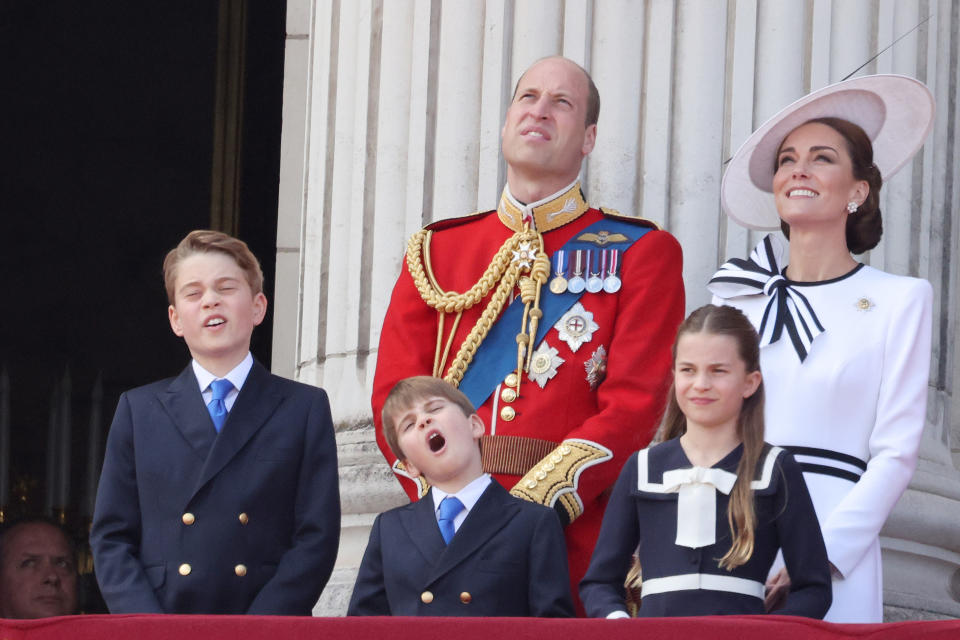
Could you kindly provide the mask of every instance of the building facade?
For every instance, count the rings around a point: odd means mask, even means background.
[[[594,76],[602,102],[596,147],[584,165],[583,184],[591,203],[652,219],[675,235],[683,247],[688,311],[710,301],[704,283],[727,257],[745,256],[760,237],[729,222],[720,210],[719,191],[725,163],[756,126],[798,97],[852,74],[899,73],[924,81],[935,94],[937,113],[933,133],[916,159],[883,186],[884,235],[881,245],[860,259],[890,272],[927,278],[934,287],[934,338],[927,421],[918,471],[883,532],[887,618],[960,616],[960,405],[952,396],[960,365],[957,345],[960,291],[960,152],[957,108],[960,91],[960,8],[955,0],[323,0],[288,0],[273,360],[274,372],[327,388],[339,426],[343,535],[337,571],[317,611],[342,614],[374,515],[405,500],[373,441],[369,401],[380,327],[410,234],[431,221],[494,208],[506,177],[498,149],[503,116],[519,73],[540,56],[562,54],[582,64]]]

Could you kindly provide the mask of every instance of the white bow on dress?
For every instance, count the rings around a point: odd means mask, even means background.
[[[712,545],[716,540],[716,490],[728,496],[738,478],[735,474],[718,468],[696,467],[670,470],[663,473],[663,488],[666,493],[678,492],[678,496],[676,544],[694,549]]]

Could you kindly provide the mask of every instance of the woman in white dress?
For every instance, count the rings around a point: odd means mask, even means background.
[[[734,220],[753,229],[781,228],[789,239],[789,248],[777,236],[767,236],[746,260],[734,259],[724,264],[708,285],[716,301],[741,308],[761,334],[761,364],[767,390],[767,441],[791,450],[802,467],[819,519],[833,573],[833,605],[824,620],[836,622],[882,622],[882,582],[879,531],[913,475],[924,422],[930,354],[932,288],[926,280],[888,274],[856,261],[853,257],[878,245],[882,229],[878,198],[882,181],[904,165],[922,145],[932,125],[933,99],[924,85],[904,76],[867,76],[829,86],[790,105],[756,131],[737,153],[725,173],[722,191],[724,211]],[[771,577],[770,586],[777,587],[789,579],[782,570]]]

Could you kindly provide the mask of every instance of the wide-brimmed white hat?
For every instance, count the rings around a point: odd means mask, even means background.
[[[761,230],[779,229],[780,223],[772,191],[776,152],[783,140],[791,131],[809,120],[825,117],[838,117],[859,125],[873,142],[874,161],[885,181],[907,163],[923,144],[933,125],[934,101],[932,94],[924,84],[910,77],[898,75],[870,75],[843,81],[815,91],[787,106],[757,129],[737,151],[724,174],[721,190],[722,208],[730,218],[746,227]]]

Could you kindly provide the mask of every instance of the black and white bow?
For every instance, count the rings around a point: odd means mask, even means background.
[[[801,362],[805,360],[815,338],[825,330],[807,299],[781,274],[780,260],[782,256],[782,249],[769,234],[755,248],[748,259],[733,258],[724,264],[708,283],[708,289],[715,295],[724,299],[761,293],[769,297],[758,331],[761,346],[776,343],[786,331]]]

